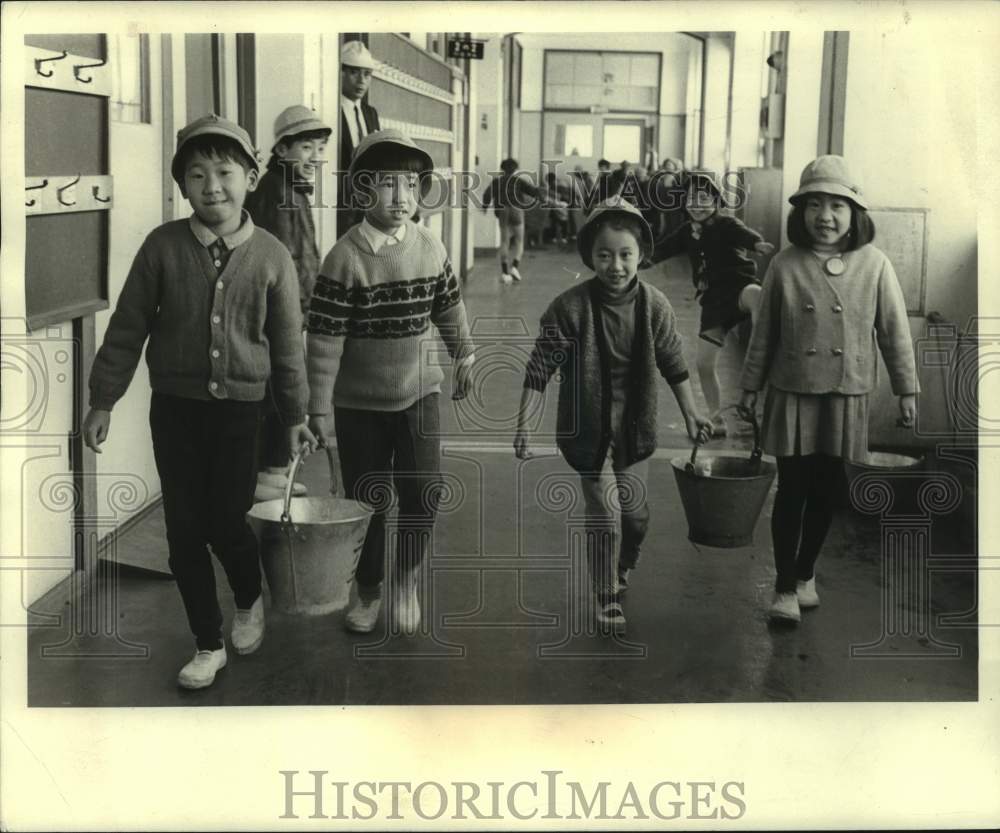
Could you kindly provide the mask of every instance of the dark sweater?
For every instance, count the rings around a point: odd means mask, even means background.
[[[247,216],[252,230],[247,240],[234,248],[218,276],[206,248],[197,241],[187,219],[168,222],[151,232],[138,251],[124,285],[90,375],[90,403],[93,408],[110,410],[129,386],[148,336],[146,356],[153,391],[191,399],[261,401],[269,376],[279,412],[287,424],[297,424],[304,419],[307,396],[297,279],[289,251],[268,232],[254,227]]]
[[[306,316],[320,264],[320,258],[317,246],[314,219],[307,195],[312,192],[312,186],[302,183],[293,183],[280,165],[267,171],[260,181],[255,191],[248,193],[245,205],[257,227],[265,229],[279,239],[290,252],[298,277],[301,313]]]
[[[612,370],[599,291],[600,285],[596,277],[559,294],[542,316],[539,335],[527,364],[524,386],[542,392],[557,367],[563,372],[557,409],[557,445],[571,467],[582,472],[599,470],[612,440]],[[671,386],[688,378],[674,312],[665,295],[639,279],[635,298],[632,361],[629,368],[628,423],[625,427],[627,466],[650,456],[656,448],[657,376],[662,376]]]
[[[764,240],[759,234],[734,217],[716,214],[710,222],[700,224],[699,237],[694,237],[692,222],[686,222],[669,235],[662,237],[657,241],[650,261],[654,264],[678,254],[687,253],[691,262],[694,285],[709,294],[737,295],[748,284],[756,280],[757,265],[745,252]]]

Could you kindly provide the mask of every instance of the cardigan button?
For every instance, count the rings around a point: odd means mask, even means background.
[[[815,311],[815,307],[812,303],[804,305],[804,310],[810,312],[811,312]]]
[[[209,387],[213,391],[217,389],[218,385],[218,383],[214,381],[210,382]]]
[[[841,305],[837,304],[832,307],[832,311],[835,313],[840,313],[843,311],[843,307]]]
[[[213,358],[219,358],[220,354],[220,352],[218,349],[214,349],[211,354]]]
[[[836,356],[839,356],[843,354],[843,350],[840,348],[831,348],[831,353]]]
[[[224,288],[224,284],[222,280],[219,280],[216,285],[217,289],[221,290]]]
[[[813,355],[817,353],[817,348],[813,347],[810,347],[805,351],[807,355]]]
[[[221,317],[218,315],[214,315],[212,318],[213,323],[217,324],[221,322]]]

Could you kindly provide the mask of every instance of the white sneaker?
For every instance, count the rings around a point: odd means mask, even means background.
[[[503,273],[500,278],[502,284],[507,285],[511,284],[513,279],[511,274],[507,273]]]
[[[249,609],[237,609],[234,619],[231,635],[231,640],[234,650],[239,654],[244,655],[252,653],[257,650],[263,640],[265,625],[263,603],[263,597],[261,594]]]
[[[371,600],[358,599],[356,603],[346,615],[345,620],[345,626],[347,630],[357,633],[369,633],[374,631],[383,600],[379,597]]]
[[[282,493],[287,486],[288,478],[286,473],[276,473],[269,471],[261,471],[258,475],[257,482],[258,486],[281,489]],[[307,494],[307,490],[304,484],[296,481],[293,485],[293,496],[303,496]]]
[[[799,622],[801,617],[798,600],[796,593],[792,592],[780,593],[776,592],[769,610],[768,614],[771,619]]]
[[[284,498],[284,490],[273,486],[264,485],[258,482],[255,487],[254,496],[254,501],[258,503],[271,500],[280,499]]]
[[[815,585],[815,576],[807,581],[797,581],[796,595],[800,608],[814,608],[819,606],[820,600]]]
[[[214,681],[217,672],[223,668],[227,662],[225,647],[215,650],[205,650],[197,651],[193,658],[182,668],[178,675],[177,682],[182,688],[194,690],[210,686]]]
[[[511,278],[516,281],[521,281],[522,278],[516,266],[512,266],[509,273]]]
[[[392,617],[394,626],[401,632],[408,635],[413,635],[418,631],[421,619],[421,612],[417,592],[417,576],[415,572],[399,578],[396,585],[393,598]]]
[[[611,601],[604,603],[597,601],[596,606],[596,619],[600,630],[606,633],[608,632],[618,634],[624,633],[626,628],[626,622],[622,605],[616,601]]]

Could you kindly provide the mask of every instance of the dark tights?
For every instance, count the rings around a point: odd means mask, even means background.
[[[806,581],[812,578],[814,566],[832,521],[835,492],[841,480],[842,458],[819,454],[800,456],[783,456],[777,458],[778,482],[771,523],[775,563],[777,573],[776,588],[777,592],[795,592],[797,581]]]

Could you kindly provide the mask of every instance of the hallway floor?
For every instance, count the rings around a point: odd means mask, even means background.
[[[464,292],[477,343],[476,381],[481,389],[461,404],[450,401],[450,380],[442,395],[444,471],[453,499],[437,521],[435,554],[425,570],[425,632],[411,639],[387,635],[383,618],[369,637],[345,633],[342,612],[307,619],[269,611],[264,645],[248,658],[233,654],[211,689],[191,693],[175,687],[176,672],[193,650],[179,596],[170,577],[108,565],[104,574],[76,593],[68,585],[36,605],[29,640],[28,703],[32,706],[97,706],[632,703],[802,701],[948,701],[977,699],[976,583],[968,566],[974,534],[949,515],[929,526],[930,568],[897,588],[883,559],[885,533],[877,519],[844,507],[837,516],[817,572],[822,605],[794,628],[773,628],[764,616],[773,580],[768,499],[750,547],[718,550],[691,543],[669,460],[690,450],[676,406],[665,383],[660,398],[659,449],[650,466],[651,527],[626,603],[627,635],[613,639],[593,632],[574,535],[580,510],[577,478],[555,453],[549,433],[554,423],[555,387],[550,388],[533,460],[516,461],[510,446],[524,365],[543,308],[584,269],[575,253],[550,250],[526,252],[520,285],[500,286],[494,260],[480,257]],[[667,293],[678,315],[692,371],[698,311],[685,265],[675,262],[644,274],[644,278]],[[145,560],[167,569],[162,513],[154,510],[116,543],[119,553],[142,550]],[[327,490],[324,456],[316,455],[301,475],[313,495]],[[734,391],[739,352],[730,344],[721,373],[724,389]],[[748,449],[749,437],[743,428],[711,448]],[[232,599],[224,589],[219,593],[229,625]]]

